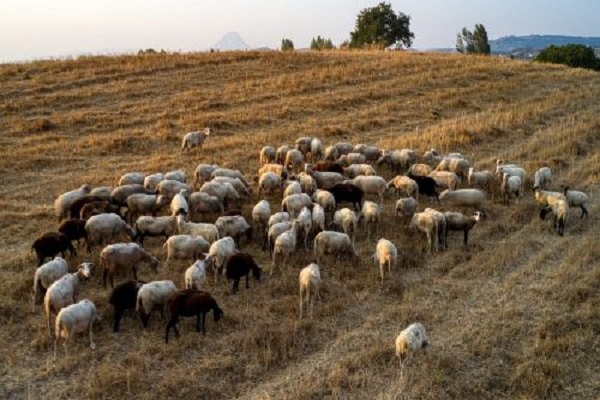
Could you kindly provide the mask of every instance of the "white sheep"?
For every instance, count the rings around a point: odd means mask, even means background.
[[[225,168],[216,168],[211,174],[211,179],[213,179],[217,177],[226,177],[234,179],[236,178],[240,180],[246,187],[250,187],[250,185],[243,174],[238,170],[236,170]]]
[[[268,246],[270,255],[272,258],[273,248],[276,240],[278,236],[284,232],[289,230],[292,226],[292,221],[281,221],[283,222],[278,222],[269,227],[267,234],[263,243],[262,249],[265,250],[266,246]]]
[[[288,231],[284,232],[277,237],[274,244],[272,255],[272,260],[270,272],[270,275],[273,275],[276,263],[278,259],[281,259],[281,264],[287,266],[290,256],[294,253],[296,246],[298,235],[302,228],[302,223],[298,220],[294,220],[292,223],[292,227]]]
[[[307,195],[312,195],[317,189],[317,184],[315,180],[312,176],[305,172],[302,172],[296,176],[300,184],[302,192],[309,194]]]
[[[164,280],[160,281],[154,281],[142,285],[138,291],[136,305],[136,310],[140,315],[145,332],[148,325],[150,314],[153,310],[158,309],[163,313],[165,306],[170,295],[177,290],[175,284],[169,280]]]
[[[306,137],[301,137],[296,140],[295,145],[295,149],[300,152],[303,156],[304,156],[311,151],[311,146],[312,138],[310,137],[304,136]]]
[[[289,181],[283,193],[283,197],[286,197],[293,194],[299,194],[303,192],[300,183],[297,181]]]
[[[287,145],[283,145],[278,148],[277,147],[276,153],[275,162],[279,164],[284,165],[285,163],[287,153],[290,149],[291,148]]]
[[[548,185],[552,183],[552,172],[550,168],[548,167],[543,167],[539,169],[535,172],[534,179],[534,187],[538,187],[541,189],[545,189]]]
[[[75,190],[64,193],[57,197],[54,203],[55,214],[58,218],[59,222],[63,219],[69,217],[69,211],[73,202],[89,194],[91,190],[90,185],[84,184],[79,188]]]
[[[428,243],[427,254],[431,255],[432,251],[437,253],[438,249],[438,223],[436,218],[430,213],[424,212],[414,213],[411,220],[410,227],[412,229],[417,229],[422,232],[426,233]]]
[[[445,230],[446,242],[447,240],[447,236],[449,231],[463,231],[464,235],[464,245],[467,246],[468,244],[468,239],[469,231],[474,227],[476,223],[480,221],[483,214],[480,212],[475,212],[472,216],[468,217],[460,212],[443,212],[446,222],[446,232]]]
[[[515,200],[517,205],[522,194],[521,190],[522,186],[522,182],[520,176],[512,176],[504,172],[501,189],[503,196],[504,203],[508,205],[510,202],[510,197],[514,195],[516,200]]]
[[[257,173],[257,177],[259,177],[268,172],[272,172],[274,173],[279,177],[284,180],[288,178],[288,171],[286,167],[280,164],[272,163],[268,163],[270,164],[265,164],[261,167],[259,168]]]
[[[492,187],[494,180],[494,176],[491,172],[487,170],[481,171],[475,171],[475,168],[471,167],[468,171],[468,177],[467,181],[469,186],[475,188],[483,188],[488,192],[492,192]]]
[[[416,199],[412,197],[402,198],[397,200],[395,207],[395,215],[396,219],[399,215],[403,218],[412,218],[416,211],[417,211],[418,203]]]
[[[381,205],[383,202],[384,194],[386,190],[386,183],[385,179],[379,176],[358,176],[356,178],[344,181],[343,183],[351,183],[364,191],[365,195],[369,194],[373,194],[378,196],[378,203]]]
[[[287,196],[283,199],[281,204],[283,212],[288,212],[292,218],[296,218],[299,213],[303,207],[312,207],[312,202],[311,197],[304,193]]]
[[[319,266],[315,262],[300,270],[299,277],[300,312],[300,319],[303,315],[303,307],[305,302],[308,309],[308,314],[312,319],[313,315],[314,303],[317,297],[319,297],[319,290],[321,283],[321,279]]]
[[[327,190],[339,183],[342,183],[346,178],[342,174],[335,172],[329,172],[311,171],[309,174],[315,181],[318,189],[322,189]]]
[[[447,157],[443,158],[434,170],[441,171],[447,171],[452,172],[462,179],[466,179],[468,176],[468,171],[470,167],[469,161],[465,159],[452,157]]]
[[[194,181],[193,185],[195,189],[196,188],[202,186],[205,182],[210,180],[212,174],[219,166],[215,164],[199,164],[195,170],[194,175]]]
[[[121,176],[118,182],[118,186],[121,186],[131,184],[139,184],[143,185],[144,183],[145,178],[145,174],[138,172],[131,172],[125,174]]]
[[[429,344],[428,338],[425,329],[421,323],[412,323],[397,336],[395,343],[395,352],[397,357],[399,358],[401,371],[401,379],[402,377],[402,372],[403,368],[412,357],[419,351],[426,348]]]
[[[170,203],[170,206],[171,216],[185,215],[183,216],[189,215],[189,206],[187,200],[189,193],[186,189],[182,190],[173,197]]]
[[[338,261],[347,256],[349,258],[353,260],[357,259],[358,255],[350,238],[347,234],[333,231],[325,231],[318,233],[314,240],[314,253],[316,261],[320,264],[324,257],[329,255],[335,257],[336,261]]]
[[[165,180],[173,180],[178,181],[182,183],[187,183],[187,176],[186,172],[182,169],[171,171],[170,171],[165,174],[164,177]]]
[[[270,163],[274,163],[275,162],[276,154],[276,149],[271,146],[265,146],[261,149],[259,157],[259,166]]]
[[[157,173],[146,176],[144,179],[143,184],[146,189],[155,190],[156,190],[158,184],[165,179],[165,176],[161,173]]]
[[[138,279],[137,272],[138,266],[143,263],[147,263],[156,275],[159,264],[159,260],[146,251],[136,243],[119,243],[107,246],[100,252],[100,267],[103,273],[103,287],[106,287],[108,277],[111,287],[114,288],[114,276],[116,271],[122,269],[131,269],[134,281]]]
[[[336,208],[336,204],[334,195],[330,192],[326,190],[318,189],[313,193],[311,198],[314,202],[322,206],[323,209],[331,214],[335,212]]]
[[[399,150],[382,150],[381,157],[377,160],[376,165],[387,164],[394,173],[399,173],[408,170],[411,165],[415,163],[416,159],[416,153],[411,149],[403,149]]]
[[[328,146],[325,150],[323,159],[328,160],[334,161],[338,159],[339,155],[337,148],[334,146]]]
[[[290,214],[287,212],[276,212],[275,214],[271,215],[268,222],[268,226],[269,228],[275,224],[277,223],[290,221]]]
[[[501,182],[505,173],[509,175],[510,176],[518,176],[521,180],[522,184],[524,184],[525,183],[526,173],[524,169],[519,167],[515,167],[499,166],[496,170],[497,175],[500,181],[501,179]]]
[[[410,178],[406,176],[399,175],[390,180],[386,185],[386,189],[391,189],[393,186],[396,190],[396,194],[399,198],[400,190],[404,191],[409,197],[413,197],[418,199],[419,194],[419,190],[417,182]]]
[[[373,256],[374,261],[379,265],[381,278],[381,283],[384,284],[384,273],[386,264],[388,268],[388,277],[392,276],[391,275],[391,269],[392,263],[396,269],[398,254],[396,246],[390,241],[382,237],[377,243],[376,250]]]
[[[209,249],[210,245],[203,237],[187,235],[173,235],[163,244],[163,250],[167,250],[167,257],[164,265],[167,269],[170,259],[191,259],[193,262]]]
[[[376,171],[371,165],[367,164],[353,164],[343,169],[346,176],[351,179],[356,177],[360,175],[368,176],[372,176],[376,175]]]
[[[236,248],[234,239],[228,236],[216,241],[211,245],[206,259],[204,260],[207,268],[211,266],[215,273],[215,284],[217,284],[219,272],[223,270],[225,263],[230,256],[239,252]]]
[[[365,158],[366,162],[372,164],[376,162],[381,156],[382,152],[378,147],[374,146],[366,146],[361,152],[361,153]]]
[[[217,197],[222,204],[227,208],[230,202],[235,202],[239,201],[240,197],[238,193],[230,183],[226,182],[221,183],[214,181],[204,183],[200,189],[200,192],[203,192],[209,195]]]
[[[554,228],[557,229],[560,236],[564,236],[564,228],[569,216],[570,208],[567,200],[559,199],[550,206],[546,207],[542,207],[540,210],[540,218],[544,219],[546,214],[550,211],[552,211],[554,215]]]
[[[314,233],[317,233],[325,230],[325,211],[323,207],[319,204],[313,202],[312,217],[312,229]]]
[[[418,163],[412,165],[409,170],[409,173],[416,176],[427,176],[433,171],[432,167],[426,164]]]
[[[103,186],[101,187],[97,187],[92,189],[89,194],[91,196],[99,197],[101,200],[110,201],[111,197],[111,194],[114,189],[113,187],[109,186]]]
[[[304,158],[302,153],[298,150],[294,149],[290,149],[286,155],[284,166],[291,169],[294,173],[298,173],[304,170]]]
[[[48,289],[50,285],[68,273],[68,265],[65,259],[56,256],[53,260],[49,261],[37,268],[34,275],[32,299],[32,311],[35,312],[35,303],[37,299],[37,294]]]
[[[250,198],[252,195],[252,188],[247,186],[238,178],[233,178],[221,176],[217,176],[210,181],[214,182],[223,183],[227,183],[231,184],[236,191],[241,197],[246,198]]]
[[[175,217],[167,216],[156,217],[148,216],[141,216],[135,221],[134,227],[136,238],[142,245],[145,237],[153,237],[164,236],[165,240],[176,232],[176,221]]]
[[[84,262],[78,268],[77,272],[73,273],[68,273],[52,283],[47,290],[44,299],[44,309],[46,316],[48,332],[49,337],[51,337],[51,316],[58,313],[62,308],[75,302],[80,282],[91,277],[93,265],[92,263]]]
[[[460,189],[453,191],[446,189],[439,196],[439,200],[443,203],[450,206],[457,206],[472,207],[481,208],[484,203],[486,199],[485,192],[478,189]]]
[[[359,220],[363,220],[366,233],[367,233],[367,241],[370,241],[371,232],[375,229],[377,236],[379,233],[379,226],[381,223],[381,208],[378,204],[371,201],[365,201],[363,204],[362,209],[360,213]]]
[[[559,200],[566,200],[566,196],[563,193],[550,191],[543,191],[538,187],[534,187],[534,193],[537,204],[542,207],[546,207],[551,206]]]
[[[184,235],[199,236],[205,239],[209,244],[213,243],[221,237],[217,228],[214,224],[206,223],[200,223],[186,222],[184,217],[180,215],[176,217],[177,231],[180,234]]]
[[[156,189],[158,194],[166,195],[170,200],[178,193],[182,190],[186,190],[190,193],[192,192],[192,188],[188,184],[184,183],[174,180],[169,180],[165,179],[158,184]]]
[[[334,146],[340,156],[342,155],[351,153],[355,147],[351,144],[346,142],[339,142],[334,145]]]
[[[311,159],[313,162],[319,160],[323,158],[323,145],[320,139],[316,138],[311,139],[310,148]]]
[[[587,208],[588,198],[587,194],[583,192],[570,190],[568,186],[564,188],[564,194],[567,200],[570,207],[578,207],[582,210],[581,217],[582,218],[586,217],[587,219],[588,213]]]
[[[436,181],[437,186],[444,189],[455,190],[457,189],[461,181],[459,176],[453,172],[445,171],[439,171],[435,170],[437,171],[433,171],[428,175]]]
[[[206,266],[204,260],[196,260],[185,272],[185,289],[191,289],[202,290],[206,280]]]
[[[265,199],[267,194],[272,196],[276,189],[280,189],[283,194],[284,188],[284,182],[280,176],[273,172],[266,172],[261,175],[259,179],[258,186],[259,186],[258,193],[259,198],[262,192],[263,199]]]
[[[87,246],[88,252],[91,251],[92,245],[101,244],[105,242],[112,242],[116,241],[122,232],[126,233],[131,240],[135,237],[135,232],[128,224],[123,221],[119,215],[103,213],[90,217],[85,224],[85,229],[87,237]]]
[[[447,249],[446,233],[447,229],[447,225],[445,217],[443,213],[437,210],[430,208],[425,208],[424,212],[431,214],[434,218],[437,223],[437,230],[438,238],[437,236],[439,246],[443,249]]]
[[[356,164],[365,164],[367,161],[366,157],[363,154],[359,153],[350,153],[346,154],[343,154],[338,158],[337,163],[341,165],[343,167],[348,167],[349,165]]]
[[[54,360],[57,356],[57,345],[60,338],[65,340],[64,346],[65,352],[67,356],[67,344],[75,334],[89,331],[90,348],[94,350],[96,346],[93,340],[93,326],[96,322],[100,322],[101,318],[94,303],[86,298],[77,303],[69,305],[61,309],[58,313],[55,323]]]
[[[233,238],[239,249],[241,249],[240,243],[240,239],[243,234],[245,234],[248,243],[252,238],[252,229],[251,225],[247,222],[243,216],[239,215],[233,216],[221,216],[216,220],[215,225],[219,232],[220,237],[224,237],[229,236]]]
[[[189,132],[185,134],[182,140],[181,153],[183,153],[185,149],[188,151],[195,147],[202,148],[204,142],[211,132],[210,128],[206,127],[203,131],[197,131]]]
[[[351,235],[352,239],[352,245],[355,241],[356,230],[357,232],[358,219],[354,211],[348,208],[343,208],[335,212],[332,224],[336,226],[341,228],[346,234]]]
[[[189,199],[189,203],[191,218],[189,219],[193,219],[200,214],[215,214],[215,213],[220,215],[224,213],[224,207],[222,201],[218,197],[210,195],[206,193],[200,192],[195,192],[190,195]]]
[[[300,232],[304,238],[305,250],[309,250],[307,244],[309,235],[312,231],[312,215],[310,210],[305,206],[300,212],[297,219],[301,222],[302,228]]]
[[[126,200],[127,208],[127,218],[130,223],[134,223],[140,215],[149,214],[156,215],[164,207],[169,203],[169,198],[164,195],[152,195],[140,193],[129,195]]]

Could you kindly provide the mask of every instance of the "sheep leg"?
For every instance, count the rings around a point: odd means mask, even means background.
[[[47,314],[47,321],[48,337],[50,338],[52,337],[51,328],[51,322],[50,324],[51,319],[52,311],[51,308]]]
[[[149,322],[149,314],[140,313],[140,318],[143,325],[144,331],[147,327]]]
[[[465,230],[464,233],[464,245],[467,246],[468,244],[468,240],[469,230]]]
[[[299,317],[301,320],[303,313],[303,291],[301,287],[300,292],[300,313]]]
[[[113,327],[113,332],[116,333],[119,331],[120,321],[124,312],[124,310],[120,308],[115,308],[114,318]]]
[[[587,219],[588,213],[588,212],[584,205],[581,205],[580,207],[582,211],[581,215],[581,219],[585,218],[584,217],[584,215]]]
[[[199,334],[200,331],[200,329],[201,315],[202,313],[198,313],[197,316],[196,326],[196,330]]]
[[[249,280],[250,270],[246,276],[246,289],[249,289]]]
[[[114,289],[114,271],[110,271],[109,274],[109,281],[112,289]]]
[[[94,321],[93,318],[89,324],[89,330],[90,348],[93,350],[97,347],[93,341],[93,327]]]
[[[204,336],[205,334],[205,321],[206,313],[204,312],[201,313],[202,317],[202,332]]]

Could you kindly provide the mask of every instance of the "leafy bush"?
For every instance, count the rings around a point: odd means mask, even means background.
[[[551,45],[542,51],[536,56],[535,60],[541,62],[561,64],[567,65],[571,67],[592,69],[596,70],[600,70],[600,59],[596,56],[594,51],[591,47],[579,44],[566,44],[568,45],[561,46]]]

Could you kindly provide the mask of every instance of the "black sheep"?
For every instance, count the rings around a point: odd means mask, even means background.
[[[109,298],[109,304],[113,305],[114,309],[114,315],[113,332],[119,332],[120,321],[125,310],[136,308],[137,296],[138,292],[142,285],[147,282],[131,280],[127,282],[117,285],[113,290]]]
[[[63,234],[71,241],[75,240],[77,241],[77,245],[79,248],[79,240],[82,239],[87,240],[87,234],[85,228],[86,221],[78,219],[70,219],[62,222],[59,227],[58,231]]]
[[[71,205],[69,210],[70,218],[75,219],[80,218],[80,213],[82,208],[87,204],[94,202],[103,201],[104,199],[98,196],[87,195],[74,201]]]
[[[197,316],[197,333],[202,325],[202,332],[205,336],[205,320],[206,314],[212,310],[215,323],[219,321],[224,314],[222,310],[218,305],[216,301],[210,293],[194,289],[187,289],[173,292],[167,301],[167,307],[170,319],[167,324],[165,341],[168,343],[169,333],[173,328],[177,336],[180,336],[176,325],[180,316],[187,317]]]
[[[336,172],[342,174],[344,173],[343,167],[339,164],[336,162],[329,160],[321,160],[311,164],[311,168],[313,171],[326,172]]]
[[[406,176],[409,178],[414,180],[417,184],[419,188],[419,193],[424,194],[429,197],[434,197],[437,201],[439,205],[440,200],[437,191],[438,186],[436,182],[433,178],[425,176],[413,175],[410,171]]]
[[[233,293],[239,292],[239,283],[241,278],[245,276],[246,278],[246,288],[249,289],[249,276],[251,270],[256,280],[260,280],[261,276],[262,270],[256,263],[251,255],[246,253],[240,252],[229,257],[225,264],[225,268],[229,294],[229,280],[233,280]]]
[[[57,232],[48,232],[37,238],[32,245],[32,251],[35,250],[38,260],[38,267],[41,266],[46,258],[54,258],[59,252],[65,259],[65,252],[68,250],[72,256],[78,254],[71,242],[63,233]]]
[[[340,203],[344,202],[348,202],[353,204],[355,211],[360,211],[364,202],[364,191],[356,186],[352,184],[346,183],[338,183],[328,190],[334,196],[336,204],[336,210]]]

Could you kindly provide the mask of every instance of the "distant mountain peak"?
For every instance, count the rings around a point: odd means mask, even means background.
[[[237,32],[228,32],[215,44],[211,47],[217,50],[225,51],[234,50],[245,50],[250,49],[250,46],[242,39],[241,35]]]

